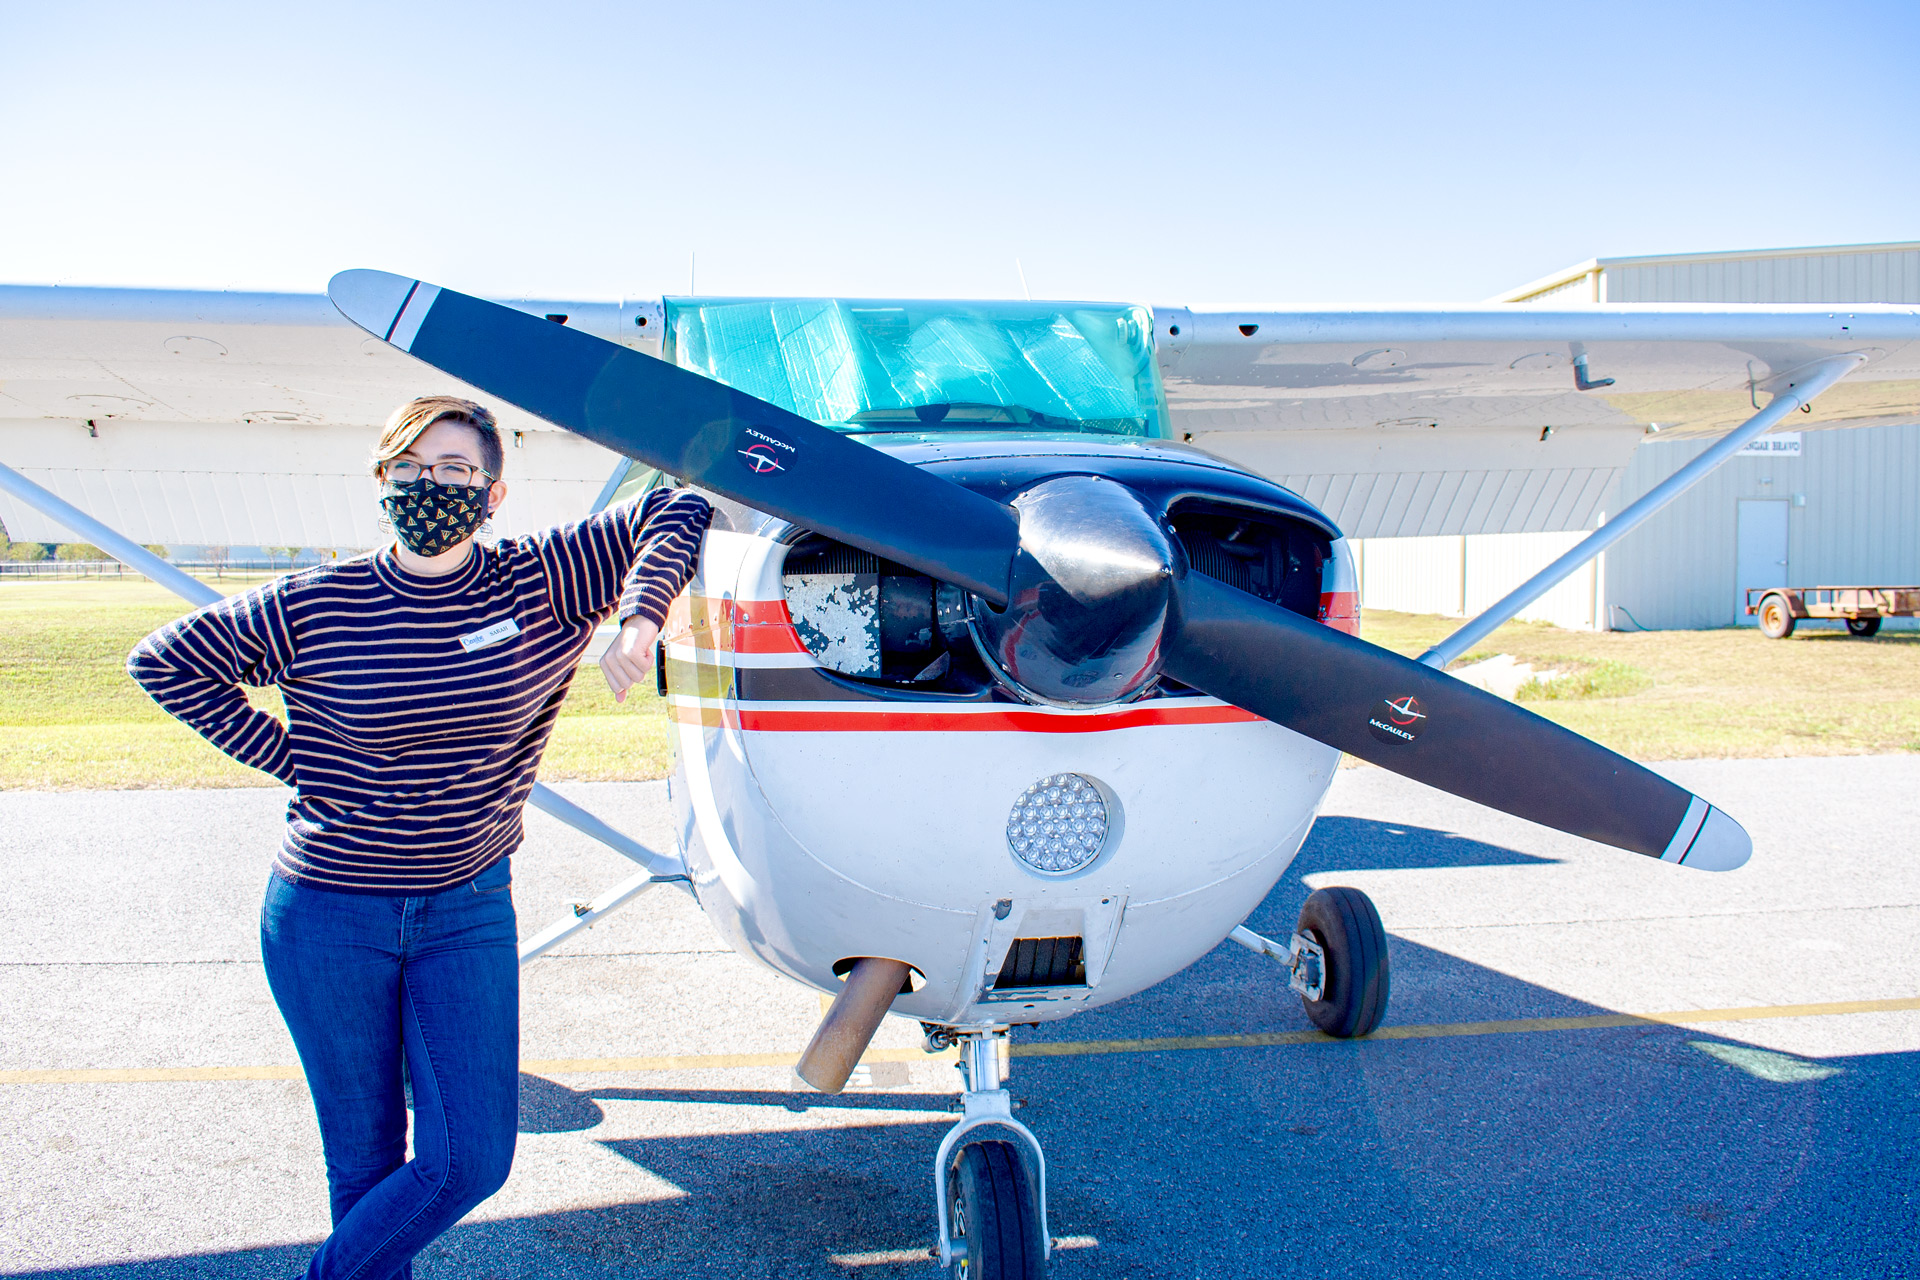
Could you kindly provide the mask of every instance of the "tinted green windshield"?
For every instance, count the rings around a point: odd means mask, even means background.
[[[674,362],[823,424],[851,431],[1007,430],[1086,431],[1142,436],[1162,436],[1166,419],[1151,348],[1151,317],[1143,308],[1120,305],[995,302],[852,301],[828,299],[669,299],[666,303],[667,333]]]

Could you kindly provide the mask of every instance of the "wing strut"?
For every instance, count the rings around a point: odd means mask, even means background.
[[[529,796],[529,803],[639,864],[646,871],[603,895],[593,903],[577,905],[571,914],[524,941],[519,948],[522,965],[624,904],[653,884],[677,882],[686,887],[685,865],[676,857],[647,848],[538,782]],[[220,591],[185,573],[6,465],[0,463],[0,488],[103,550],[131,568],[177,594],[195,607],[203,607],[224,598]]]
[[[596,514],[606,508],[634,466],[633,460],[620,455],[611,474],[590,508],[590,514]]]
[[[1466,652],[1562,580],[1682,494],[1795,409],[1809,405],[1813,399],[1866,361],[1866,355],[1857,353],[1815,361],[1774,379],[1774,397],[1765,407],[1513,591],[1421,655],[1418,660],[1439,670]]]
[[[222,593],[166,562],[98,520],[75,507],[4,464],[0,464],[0,488],[108,553],[118,560],[200,608],[224,597]]]

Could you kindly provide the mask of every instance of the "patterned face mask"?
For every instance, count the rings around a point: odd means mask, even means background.
[[[381,503],[401,544],[416,554],[430,557],[448,551],[472,535],[488,517],[487,487],[443,485],[424,475],[417,479],[403,484],[389,481],[384,486]]]

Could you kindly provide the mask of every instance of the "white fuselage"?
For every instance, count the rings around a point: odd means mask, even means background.
[[[1207,696],[1159,697],[1094,712],[939,697],[756,700],[740,684],[756,671],[820,669],[794,631],[782,590],[787,546],[771,537],[716,531],[707,534],[695,579],[676,605],[664,635],[676,760],[671,787],[680,844],[700,903],[733,948],[823,992],[838,989],[835,963],[872,955],[904,960],[917,972],[916,990],[894,1001],[894,1013],[957,1027],[1049,1021],[1122,998],[1167,978],[1210,951],[1267,896],[1301,845],[1338,764],[1339,752]],[[1111,831],[1098,859],[1072,875],[1043,875],[1014,857],[1005,832],[1011,805],[1037,779],[1070,771],[1093,779],[1108,797]],[[1083,938],[1084,983],[1041,988],[995,987],[1015,938]],[[1351,572],[1344,544],[1336,543],[1342,572]]]

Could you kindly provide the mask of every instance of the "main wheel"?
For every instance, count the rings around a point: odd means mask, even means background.
[[[1386,934],[1378,912],[1364,892],[1348,887],[1332,887],[1312,893],[1300,912],[1297,931],[1322,946],[1326,957],[1320,1000],[1301,999],[1307,1015],[1320,1030],[1340,1038],[1362,1037],[1378,1027],[1385,1014],[1391,989]]]
[[[1874,636],[1880,628],[1882,619],[1877,616],[1868,618],[1855,618],[1847,620],[1847,629],[1851,635],[1866,638]]]
[[[1758,609],[1759,630],[1769,639],[1781,639],[1791,636],[1795,627],[1795,619],[1785,597],[1777,594],[1771,594],[1764,597]]]
[[[1038,1199],[1016,1146],[1007,1140],[990,1140],[964,1144],[948,1175],[950,1236],[965,1243],[965,1255],[953,1273],[964,1280],[1042,1280],[1047,1268]]]

